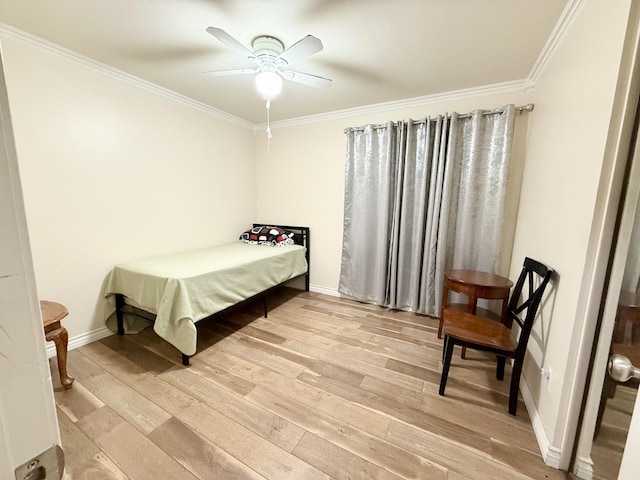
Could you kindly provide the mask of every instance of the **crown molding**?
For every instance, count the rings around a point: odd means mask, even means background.
[[[0,38],[9,37],[29,44],[60,56],[115,80],[182,104],[198,110],[234,124],[251,129],[255,127],[253,123],[222,111],[166,88],[157,85],[84,56],[79,53],[43,39],[7,24],[0,23]]]
[[[527,86],[527,79],[507,82],[440,93],[401,100],[381,103],[330,112],[321,114],[299,117],[270,123],[271,128],[281,128],[328,121],[362,115],[366,115],[398,109],[408,108],[430,104],[497,94],[520,93],[524,92]],[[261,130],[267,127],[265,122],[254,126],[255,130]]]
[[[532,91],[560,45],[571,29],[590,0],[570,0],[567,4],[531,70],[527,78],[527,92]]]
[[[526,79],[453,91],[396,101],[376,104],[331,112],[323,114],[300,117],[271,123],[271,128],[280,128],[313,123],[367,114],[428,104],[502,93],[511,93],[515,92],[531,94],[535,89],[537,82],[560,45],[590,0],[569,0],[536,61]],[[253,126],[256,131],[266,128],[266,122]]]

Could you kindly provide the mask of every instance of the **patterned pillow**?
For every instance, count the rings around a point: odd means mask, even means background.
[[[258,226],[245,231],[240,235],[239,239],[247,243],[271,246],[282,246],[296,243],[293,241],[294,233],[278,227],[270,226]]]

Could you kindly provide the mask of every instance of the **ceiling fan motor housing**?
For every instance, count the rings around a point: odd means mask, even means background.
[[[252,45],[255,56],[260,59],[269,63],[273,64],[275,60],[284,50],[283,44],[276,38],[268,36],[261,36],[253,39]]]

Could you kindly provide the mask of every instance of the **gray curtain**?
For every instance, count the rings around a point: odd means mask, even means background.
[[[497,113],[479,110],[467,115],[451,114],[423,120],[347,129],[347,154],[345,176],[345,202],[342,258],[339,292],[358,300],[404,310],[433,315],[439,315],[444,271],[451,268],[466,268],[498,272],[504,219],[504,206],[509,176],[509,161],[515,117],[513,104]]]

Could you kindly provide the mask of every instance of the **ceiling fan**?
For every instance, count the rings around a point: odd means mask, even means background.
[[[216,76],[256,74],[256,85],[265,100],[269,101],[277,96],[281,91],[283,79],[318,88],[325,88],[331,86],[332,80],[327,78],[296,71],[289,69],[292,64],[316,53],[320,52],[323,48],[322,42],[317,38],[311,35],[306,36],[285,50],[282,42],[275,37],[267,36],[260,36],[254,39],[252,43],[253,51],[246,47],[222,29],[214,27],[208,27],[206,31],[223,43],[256,64],[257,68],[248,68],[202,72],[206,74]]]

